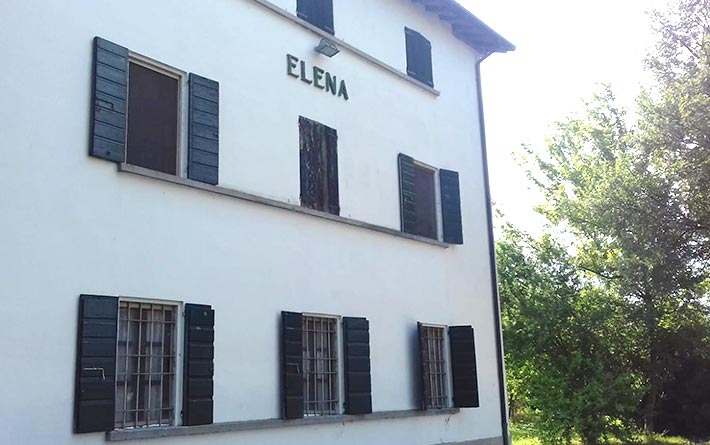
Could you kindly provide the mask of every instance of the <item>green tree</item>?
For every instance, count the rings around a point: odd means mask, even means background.
[[[511,228],[507,228],[497,246],[497,252],[508,380],[513,407],[521,405],[530,415],[544,443],[569,443],[578,435],[587,444],[601,443],[611,436],[624,437],[632,426],[641,384],[632,364],[633,348],[639,331],[631,322],[625,301],[602,287],[585,282],[568,251],[548,235],[537,241]]]
[[[655,18],[659,39],[656,51],[648,57],[648,65],[657,75],[657,86],[642,95],[639,101],[639,123],[630,129],[625,114],[617,105],[610,88],[606,88],[589,103],[585,115],[560,123],[544,154],[537,157],[538,175],[533,174],[535,181],[545,193],[548,204],[541,210],[556,224],[566,224],[578,241],[580,267],[604,280],[636,308],[638,319],[645,329],[643,367],[647,382],[647,392],[643,400],[645,427],[654,431],[658,399],[665,377],[672,373],[673,352],[663,346],[675,332],[666,322],[678,310],[696,308],[703,295],[702,287],[710,269],[710,91],[710,0],[680,0],[666,13],[656,13]]]

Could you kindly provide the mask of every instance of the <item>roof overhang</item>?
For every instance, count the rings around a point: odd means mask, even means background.
[[[437,14],[441,20],[450,24],[454,35],[461,40],[473,48],[479,53],[486,56],[492,53],[498,52],[502,53],[515,50],[515,46],[496,32],[473,14],[454,0],[412,0],[412,2],[420,4],[429,12]]]

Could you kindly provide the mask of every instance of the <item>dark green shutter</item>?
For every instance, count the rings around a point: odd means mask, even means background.
[[[444,242],[454,244],[463,244],[463,240],[459,176],[458,172],[441,169],[439,172],[440,179],[442,215],[443,235]]]
[[[345,390],[345,414],[366,414],[372,412],[370,348],[369,325],[368,319],[358,318],[344,317],[343,322]]]
[[[215,185],[219,182],[219,83],[194,74],[189,74],[189,136],[188,159],[188,178],[194,180]]]
[[[416,194],[415,181],[415,168],[413,158],[403,154],[399,154],[398,159],[400,194],[401,224],[401,230],[406,233],[417,234]]]
[[[327,32],[331,34],[335,34],[334,30],[333,7],[333,0],[321,0],[320,11],[320,28]]]
[[[425,347],[424,333],[423,331],[424,325],[420,322],[418,322],[418,336],[420,374],[420,382],[419,382],[421,409],[426,410],[427,408],[427,401],[430,396],[429,373],[428,367],[426,365],[424,359],[427,353]]]
[[[327,168],[326,176],[327,204],[327,211],[332,214],[336,215],[340,215],[339,197],[337,139],[338,141],[337,131],[329,127],[323,126],[325,147],[325,152]]]
[[[129,53],[127,49],[96,36],[94,42],[93,82],[90,148],[90,155],[96,157],[119,163],[125,162],[125,153],[127,133],[127,118]]]
[[[190,304],[185,304],[184,368],[183,385],[183,425],[189,426],[209,424],[213,423],[214,363],[214,311],[211,306]]]
[[[405,36],[407,63],[407,74],[412,77],[431,87],[434,85],[433,81],[432,60],[431,43],[421,34],[411,29],[405,27]]]
[[[304,395],[303,354],[302,313],[282,312],[282,356],[281,363],[282,385],[282,414],[284,419],[295,419],[302,418],[304,414]]]
[[[112,430],[114,426],[116,371],[116,351],[118,308],[118,298],[107,296],[81,295],[79,301],[78,333],[76,367],[74,426],[75,433],[103,432]]]
[[[297,0],[297,13],[298,17],[327,32],[334,35],[333,14],[333,0]]]
[[[453,385],[453,401],[455,407],[479,407],[479,401],[474,331],[471,326],[451,326],[449,329],[450,351]]]

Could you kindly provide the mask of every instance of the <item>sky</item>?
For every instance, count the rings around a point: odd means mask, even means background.
[[[593,1],[571,0],[457,0],[517,47],[515,52],[503,54],[494,54],[481,64],[492,199],[497,209],[503,212],[506,220],[531,233],[540,235],[545,220],[532,211],[533,204],[541,202],[541,196],[528,182],[512,153],[519,150],[523,142],[542,149],[546,136],[551,134],[552,124],[580,109],[583,99],[589,97],[601,83],[611,84],[618,98],[629,107],[633,107],[634,99],[643,83],[648,83],[650,77],[644,69],[642,60],[655,41],[647,11],[656,8],[662,9],[668,0],[597,0]]]

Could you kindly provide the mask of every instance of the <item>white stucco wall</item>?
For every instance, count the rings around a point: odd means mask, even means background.
[[[73,435],[72,427],[78,294],[85,293],[132,296],[209,304],[216,310],[215,371],[215,422],[279,417],[279,316],[281,310],[368,317],[371,329],[372,390],[374,411],[416,409],[416,321],[475,326],[481,407],[446,416],[226,434],[145,442],[155,444],[367,444],[418,445],[500,436],[500,416],[484,195],[475,88],[475,52],[452,36],[448,26],[407,0],[334,0],[336,36],[405,72],[404,25],[419,30],[432,42],[436,96],[346,51],[329,60],[311,50],[321,38],[249,0],[159,1],[26,0],[6,2],[0,14],[0,136],[0,282],[2,286],[0,345],[4,360],[0,369],[0,444],[103,444],[103,434]],[[444,248],[136,176],[117,173],[115,164],[87,156],[91,98],[92,38],[97,35],[172,66],[220,81],[220,185],[296,204],[299,200],[298,116],[302,115],[338,129],[341,215],[396,229],[400,226],[396,156],[400,151],[428,164],[460,172],[465,245]],[[323,68],[347,81],[350,99],[347,103],[285,74],[287,52]],[[273,2],[295,13],[295,0]]]

